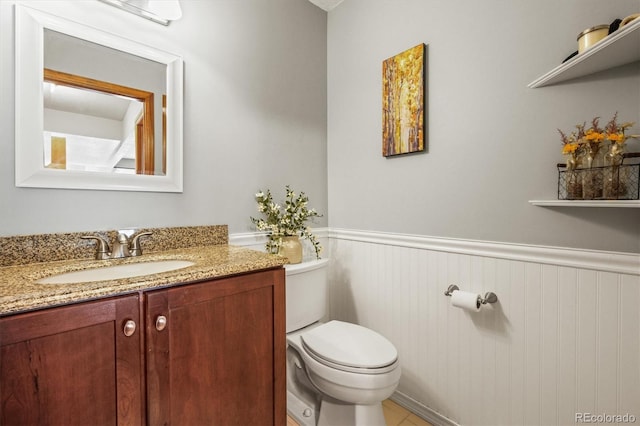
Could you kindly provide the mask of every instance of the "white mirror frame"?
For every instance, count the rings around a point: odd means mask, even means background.
[[[15,5],[16,48],[15,91],[15,186],[25,187],[164,192],[183,192],[183,61],[181,57],[90,27],[21,5]],[[45,28],[161,63],[167,65],[167,155],[165,175],[136,175],[48,169],[44,167],[43,120],[43,37]]]

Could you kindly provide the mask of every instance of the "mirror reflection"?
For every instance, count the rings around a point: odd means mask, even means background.
[[[160,192],[183,192],[183,62],[181,57],[158,48],[20,4],[15,4],[15,44],[16,50],[15,73],[15,181],[17,187]]]
[[[166,175],[166,65],[45,28],[44,33],[43,113],[44,167],[68,170],[132,174]]]

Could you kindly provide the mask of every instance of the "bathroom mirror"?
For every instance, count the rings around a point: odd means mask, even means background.
[[[143,191],[182,192],[182,100],[183,63],[179,56],[31,8],[16,4],[16,186],[30,187]]]

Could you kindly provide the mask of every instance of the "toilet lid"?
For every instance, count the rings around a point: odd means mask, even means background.
[[[393,364],[397,359],[397,350],[386,338],[374,331],[358,325],[339,321],[331,321],[305,333],[300,336],[305,348],[317,356],[332,363],[348,367],[363,368],[381,368]]]

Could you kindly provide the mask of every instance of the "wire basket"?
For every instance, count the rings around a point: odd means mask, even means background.
[[[558,182],[558,199],[563,200],[640,200],[640,164],[624,164],[616,166],[597,167],[585,169],[566,170],[566,164],[559,163],[558,168],[559,175]],[[625,159],[638,157],[635,153],[625,155]]]

